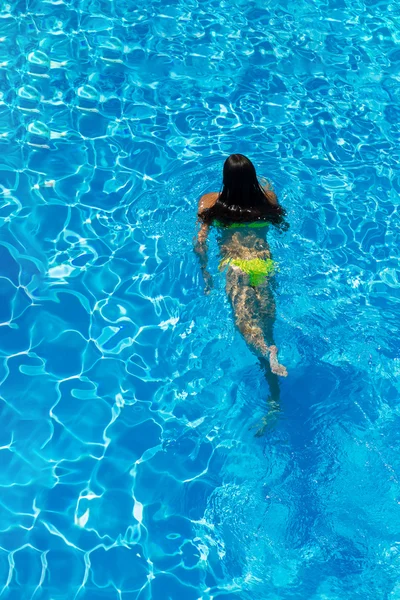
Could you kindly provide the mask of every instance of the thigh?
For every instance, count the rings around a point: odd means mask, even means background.
[[[227,271],[226,282],[226,291],[232,305],[235,315],[236,320],[248,320],[252,319],[256,311],[257,296],[254,288],[248,285],[248,275],[236,267],[229,266]]]
[[[275,301],[272,286],[272,282],[271,278],[267,278],[265,282],[261,285],[255,288],[255,292],[259,309],[260,317],[263,319],[274,319],[276,311]]]

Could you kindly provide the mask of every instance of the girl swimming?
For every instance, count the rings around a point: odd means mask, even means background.
[[[257,177],[255,167],[248,158],[240,154],[233,154],[224,162],[223,173],[223,185],[221,193],[207,193],[200,198],[198,209],[198,218],[200,225],[195,247],[201,266],[208,294],[212,285],[212,278],[207,269],[207,239],[210,226],[214,225],[220,229],[220,249],[221,255],[220,270],[227,269],[226,289],[233,308],[236,325],[248,344],[262,357],[268,360],[272,373],[276,375],[287,376],[287,369],[278,362],[278,352],[273,340],[273,328],[275,317],[275,305],[271,287],[274,265],[268,244],[265,239],[266,230],[270,224],[281,225],[284,221],[285,210],[279,205],[275,194],[267,182],[260,183]],[[271,389],[274,383],[270,381]]]

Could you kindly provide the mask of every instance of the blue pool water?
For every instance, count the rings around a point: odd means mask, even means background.
[[[242,1],[11,0],[0,14],[1,277],[0,597],[5,599],[66,600],[400,600],[399,308],[400,8],[398,2],[368,0]],[[209,246],[216,288],[206,297],[192,246],[196,203],[202,193],[219,189],[222,162],[230,152],[248,153],[262,175],[269,177],[288,212],[289,231],[269,233],[270,246],[280,267],[276,283],[277,318],[275,336],[290,377],[281,382],[281,410],[260,438],[254,435],[268,410],[269,388],[258,362],[235,329],[218,264],[215,233]]]

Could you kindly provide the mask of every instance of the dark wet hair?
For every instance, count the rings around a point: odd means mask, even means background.
[[[285,211],[279,204],[272,204],[258,181],[254,165],[248,158],[241,154],[233,154],[226,159],[223,169],[223,184],[221,193],[213,206],[200,212],[198,217],[205,223],[210,224],[216,220],[225,225],[244,222],[267,221],[277,225],[283,222]]]

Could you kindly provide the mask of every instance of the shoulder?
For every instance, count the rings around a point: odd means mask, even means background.
[[[209,193],[202,196],[199,201],[198,208],[198,212],[200,212],[213,206],[217,200],[219,196],[219,193],[215,192],[211,193]]]
[[[264,193],[266,197],[270,204],[274,206],[278,206],[278,202],[277,197],[274,191],[270,189],[265,189],[264,187]]]
[[[278,200],[276,195],[270,182],[264,177],[260,177],[260,184],[265,196],[271,205],[276,206],[278,206]]]

